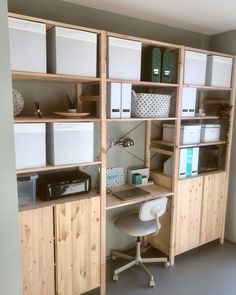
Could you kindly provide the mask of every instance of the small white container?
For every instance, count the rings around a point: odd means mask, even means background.
[[[94,128],[94,123],[47,123],[47,160],[50,164],[55,165],[62,165],[80,163],[92,162],[94,159],[94,136],[93,132]]]
[[[206,70],[207,56],[205,53],[202,53],[191,51],[186,50],[185,53],[184,74],[184,84],[197,85],[205,85],[206,74]]]
[[[134,41],[118,38],[108,37],[108,75],[110,79],[119,79],[136,80],[140,81],[141,65],[141,51],[142,47],[141,42]]]
[[[209,56],[208,55],[207,62],[206,85],[210,86],[223,87],[230,87],[231,85],[231,80],[232,66],[233,62],[232,58],[214,55],[211,56]]]
[[[14,18],[8,17],[9,35],[10,50],[11,68],[12,70],[25,71],[46,73],[46,25],[41,23],[33,22]]]
[[[201,125],[182,125],[181,127],[180,140],[180,144],[195,144],[200,143],[200,139]],[[170,142],[174,142],[175,138],[175,126],[172,124],[163,124],[163,141]]]
[[[197,90],[196,88],[187,87],[183,87],[182,105],[182,117],[194,117],[195,115],[196,102]]]
[[[65,28],[59,27],[54,27],[47,32],[47,52],[48,72],[59,74],[78,75],[92,77],[96,77],[97,71],[97,34],[89,32]]]
[[[22,169],[42,167],[46,166],[46,144],[45,123],[36,123],[34,124],[14,124],[15,147],[16,169]]]
[[[220,124],[205,124],[201,126],[201,142],[210,142],[219,141],[220,135]]]

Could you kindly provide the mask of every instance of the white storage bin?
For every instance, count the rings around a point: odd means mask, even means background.
[[[194,117],[195,115],[196,102],[197,90],[196,88],[187,87],[183,87],[182,105],[182,117]]]
[[[205,85],[206,72],[207,54],[191,51],[186,50],[185,53],[184,75],[184,84],[201,85]]]
[[[201,126],[201,142],[210,142],[219,141],[220,135],[220,124],[205,124]]]
[[[30,175],[26,175],[17,178],[17,184],[18,198],[18,202],[20,206],[23,206],[31,202],[35,202],[36,200],[36,183],[38,176],[38,174],[28,174]]]
[[[181,127],[180,140],[180,144],[195,144],[200,143],[200,139],[201,125],[182,125]],[[172,124],[163,124],[163,141],[172,142],[174,142],[175,138],[175,126]]]
[[[141,64],[141,49],[142,47],[141,42],[134,41],[117,38],[112,37],[108,37],[108,75],[110,79],[121,79],[136,80],[140,80]]]
[[[15,145],[16,169],[23,169],[41,167],[46,166],[46,145],[45,124],[43,123],[37,123],[33,124],[14,124]]]
[[[210,86],[225,87],[230,87],[231,85],[231,80],[232,66],[233,62],[232,58],[214,55],[207,57],[207,66],[206,81],[206,85]]]
[[[89,32],[59,27],[55,27],[47,32],[47,52],[48,72],[59,74],[78,75],[92,77],[96,77],[97,71],[97,34]]]
[[[8,17],[9,29],[10,55],[11,65],[11,69],[14,70],[22,71],[39,72],[46,73],[46,25],[41,23],[33,22],[14,18]]]
[[[90,162],[94,160],[94,136],[93,132],[94,128],[94,123],[48,123],[47,126],[47,160],[50,164],[55,165],[59,165],[81,163]]]

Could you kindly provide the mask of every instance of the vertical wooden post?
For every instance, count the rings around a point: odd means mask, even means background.
[[[82,108],[82,102],[80,98],[82,94],[82,87],[83,87],[81,83],[76,83],[76,89],[75,89],[77,100],[77,112],[79,113],[83,111]]]
[[[151,137],[151,124],[152,124],[151,120],[147,120],[149,121],[146,121],[146,125],[145,128],[146,126],[145,148],[145,166],[149,168],[150,171],[150,153]]]
[[[175,136],[174,159],[173,171],[172,178],[172,190],[174,194],[172,198],[171,215],[170,241],[170,247],[169,254],[170,264],[172,265],[174,264],[175,250],[176,223],[177,217],[177,208],[178,188],[178,182],[179,160],[179,155],[180,151],[179,149],[180,141],[181,119],[182,101],[183,83],[184,51],[184,47],[179,48],[178,75],[178,84],[176,100],[176,115],[177,119],[175,125],[175,132],[176,130]]]
[[[101,128],[100,132],[101,150],[100,155],[101,153],[101,167],[100,178],[101,212],[101,282],[100,295],[104,295],[106,291],[106,32],[102,31],[100,35],[100,48],[99,46],[100,52],[100,76],[101,80],[100,85],[100,116],[101,122],[100,126]]]

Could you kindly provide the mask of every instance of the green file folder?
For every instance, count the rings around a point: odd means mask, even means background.
[[[170,50],[163,50],[162,57],[162,64],[161,81],[163,83],[171,83],[172,69],[172,52],[171,54]]]
[[[156,82],[160,82],[161,74],[161,50],[158,48],[152,48],[152,49],[145,53],[143,57],[142,66],[142,79],[146,81]]]

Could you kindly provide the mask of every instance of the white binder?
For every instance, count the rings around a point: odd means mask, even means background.
[[[108,83],[107,92],[107,117],[110,118],[121,118],[121,83]]]
[[[122,82],[121,93],[121,118],[130,118],[131,116],[131,84],[123,83]]]

